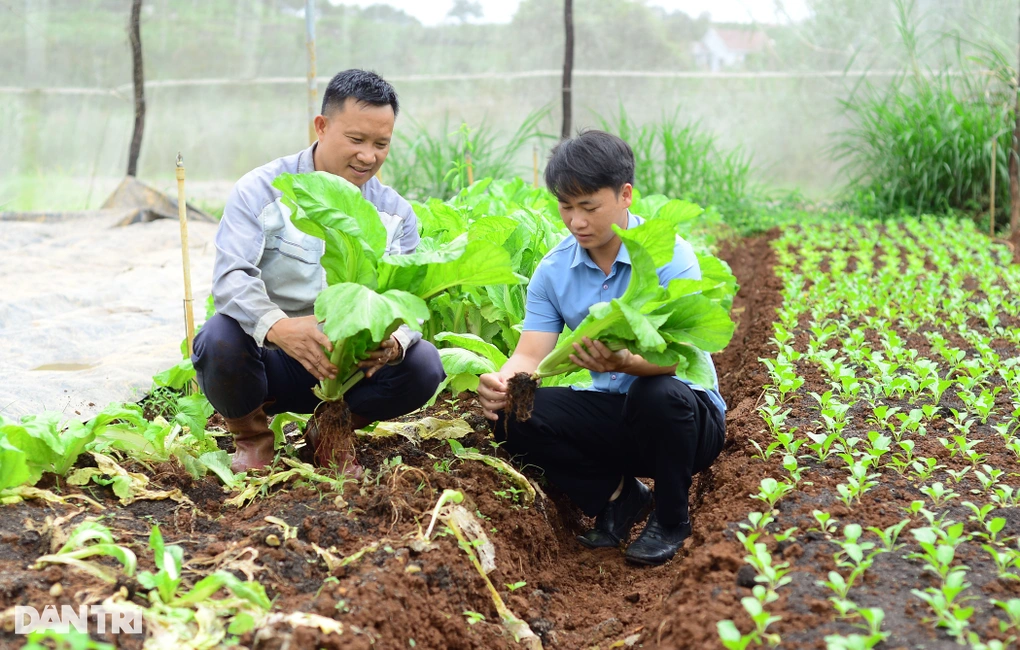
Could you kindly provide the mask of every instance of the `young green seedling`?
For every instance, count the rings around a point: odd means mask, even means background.
[[[778,634],[768,632],[767,628],[772,624],[782,619],[778,616],[772,616],[764,609],[765,605],[775,601],[779,597],[774,592],[766,590],[763,586],[757,584],[751,592],[755,595],[742,598],[740,602],[755,624],[755,630],[746,635],[742,635],[731,620],[720,621],[716,626],[722,643],[727,650],[744,650],[753,643],[757,645],[766,644],[772,647],[776,647],[782,642]]]
[[[918,490],[929,497],[932,501],[933,505],[938,506],[942,505],[960,495],[950,488],[945,487],[941,482],[937,482],[929,486],[923,486]]]
[[[966,574],[964,570],[958,569],[950,572],[946,577],[941,589],[929,588],[924,592],[913,588],[910,592],[927,603],[932,609],[936,616],[935,620],[937,627],[946,628],[949,635],[961,640],[974,612],[974,607],[962,607],[955,599],[971,584],[964,582]]]
[[[818,510],[813,510],[812,514],[816,521],[818,521],[820,528],[811,528],[810,530],[821,532],[825,534],[831,534],[835,532],[837,520],[834,519],[830,513]]]
[[[868,527],[867,530],[877,535],[880,539],[882,543],[882,548],[887,552],[893,552],[903,545],[896,543],[903,529],[910,523],[910,519],[905,519],[884,529],[876,527]]]
[[[762,583],[772,592],[788,583],[792,580],[787,575],[790,571],[788,562],[784,562],[773,564],[773,559],[771,554],[764,543],[752,543],[752,552],[744,558],[756,571],[755,581]]]
[[[154,525],[150,533],[149,545],[153,552],[155,565],[159,570],[154,574],[147,571],[140,572],[137,577],[140,584],[147,589],[155,590],[154,594],[158,596],[159,602],[166,604],[170,603],[175,597],[182,578],[183,558],[183,548],[176,545],[165,546],[159,525]]]
[[[1011,572],[1010,569],[1020,567],[1020,551],[1004,547],[994,546],[990,544],[985,544],[980,547],[989,554],[997,569],[997,578],[1009,580],[1020,580],[1020,575]]]
[[[770,508],[774,508],[776,503],[785,495],[795,488],[793,484],[785,482],[780,482],[772,478],[768,477],[761,480],[758,493],[749,495],[753,498],[763,501],[768,504]]]

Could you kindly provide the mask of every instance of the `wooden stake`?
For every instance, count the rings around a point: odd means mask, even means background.
[[[996,191],[997,161],[997,137],[994,137],[992,142],[991,165],[990,198],[990,235],[993,239],[995,236]]]
[[[536,143],[533,147],[533,167],[534,179],[533,184],[535,188],[539,188],[539,181],[538,158],[538,146]]]
[[[314,143],[317,139],[314,122],[317,112],[316,54],[315,39],[315,0],[306,0],[305,6],[306,38],[306,45],[308,57],[308,71],[307,75],[308,85],[308,106],[307,111],[309,144]]]
[[[570,138],[572,115],[572,75],[574,60],[574,40],[573,7],[573,0],[564,0],[564,17],[565,39],[563,75],[561,88],[563,117],[561,135],[562,141]]]
[[[176,175],[178,190],[178,207],[181,235],[184,284],[184,302],[185,324],[189,358],[194,353],[193,345],[195,333],[193,310],[193,302],[190,272],[189,241],[187,223],[187,209],[184,190],[185,172],[182,156],[178,152],[176,164]]]
[[[473,185],[474,181],[474,175],[473,171],[472,158],[470,152],[466,152],[465,157],[467,170],[468,186]]]
[[[130,145],[128,159],[127,176],[135,177],[137,173],[137,166],[144,129],[146,107],[144,89],[144,71],[140,33],[140,17],[142,0],[133,0],[129,26],[129,39],[131,43],[134,97],[134,127]]]

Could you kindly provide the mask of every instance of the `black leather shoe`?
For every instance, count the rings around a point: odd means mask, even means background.
[[[610,548],[619,546],[627,537],[635,524],[647,517],[653,506],[653,495],[651,490],[635,478],[628,478],[632,485],[625,495],[621,495],[616,501],[609,502],[595,519],[595,527],[578,536],[578,542],[589,548]]]
[[[636,540],[628,546],[625,556],[628,561],[637,564],[656,566],[663,564],[673,558],[682,546],[684,541],[691,535],[692,529],[690,521],[683,523],[671,528],[666,528],[658,522],[657,516],[653,511],[644,529]]]

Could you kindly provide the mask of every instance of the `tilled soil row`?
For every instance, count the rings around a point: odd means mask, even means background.
[[[716,621],[735,616],[734,595],[749,595],[749,591],[737,594],[735,579],[745,553],[740,545],[732,541],[731,522],[738,521],[751,509],[747,495],[755,491],[761,479],[767,475],[767,466],[750,458],[748,439],[758,435],[763,423],[754,410],[768,380],[764,366],[757,360],[775,353],[768,344],[777,307],[782,303],[780,282],[772,272],[776,257],[770,246],[777,233],[773,231],[765,235],[724,243],[719,254],[732,268],[740,287],[733,304],[733,314],[738,326],[731,343],[722,353],[713,355],[719,377],[721,392],[728,403],[726,444],[720,456],[710,468],[697,477],[692,509],[693,533],[675,564],[679,564],[677,577],[661,608],[647,618],[646,646],[666,648],[706,648],[721,647],[716,630]]]

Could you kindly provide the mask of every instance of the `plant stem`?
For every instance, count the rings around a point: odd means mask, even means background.
[[[321,381],[319,389],[320,397],[326,401],[337,401],[343,394],[343,389],[340,387],[342,383],[339,379],[326,379]],[[345,341],[336,342],[328,360],[337,367],[344,353]]]
[[[347,379],[340,387],[337,399],[341,399],[351,388],[365,377],[364,371],[358,370]]]

